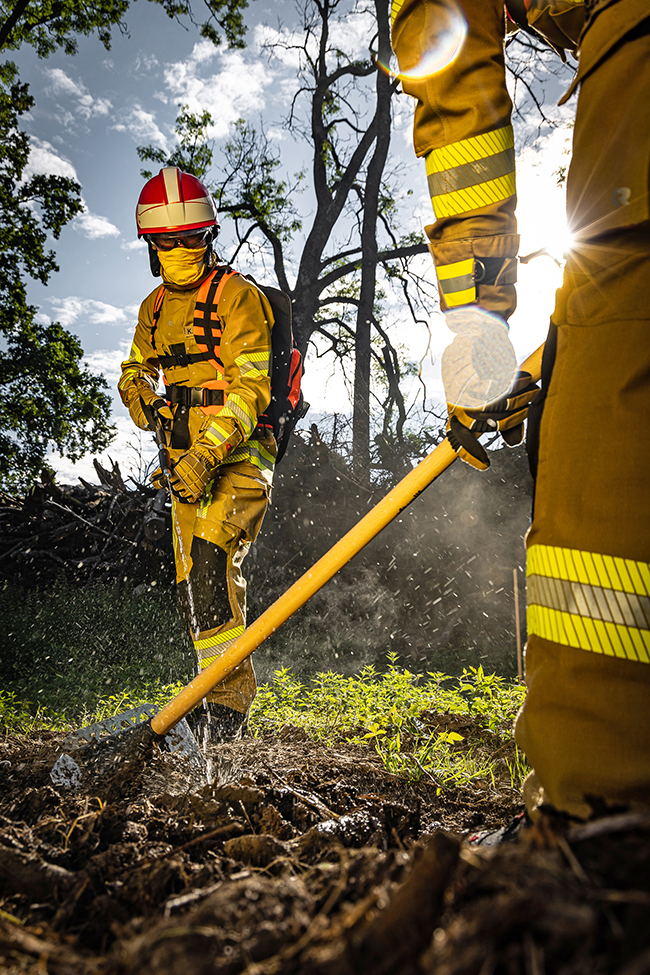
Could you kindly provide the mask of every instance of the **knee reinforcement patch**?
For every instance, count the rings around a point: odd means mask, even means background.
[[[226,552],[218,546],[201,538],[193,537],[191,551],[192,565],[190,580],[196,623],[201,632],[219,627],[229,621],[234,615],[229,601],[227,575],[228,558]],[[185,623],[191,628],[187,582],[183,581],[178,587],[179,608]]]

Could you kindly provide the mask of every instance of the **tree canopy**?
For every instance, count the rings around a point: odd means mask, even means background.
[[[18,0],[14,3],[3,1],[0,5],[0,49],[17,49],[24,44],[32,45],[40,57],[47,57],[60,47],[66,54],[76,54],[78,46],[77,35],[96,35],[106,48],[110,48],[111,32],[116,27],[125,34],[129,31],[123,19],[131,4],[131,0]],[[207,16],[201,24],[197,22],[190,0],[148,0],[161,6],[171,19],[187,19],[198,28],[202,36],[219,46],[222,32],[230,47],[243,47],[245,31],[242,14],[249,0],[203,0]]]
[[[25,275],[46,284],[57,267],[54,252],[47,248],[48,233],[57,239],[63,226],[83,208],[77,182],[60,176],[38,174],[24,179],[30,146],[28,136],[18,128],[18,119],[34,104],[26,85],[18,83],[15,65],[6,63],[0,66],[0,264],[0,482],[6,487],[24,489],[43,467],[48,448],[52,443],[60,453],[75,461],[88,450],[99,451],[109,444],[113,429],[109,424],[110,399],[104,392],[106,380],[89,372],[81,363],[83,352],[79,341],[58,323],[42,324],[36,318],[37,309],[27,302]]]

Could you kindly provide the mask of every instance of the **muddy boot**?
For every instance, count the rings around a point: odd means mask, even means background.
[[[504,842],[509,842],[518,838],[521,832],[531,825],[531,820],[525,810],[514,817],[508,825],[499,829],[491,830],[487,830],[471,833],[465,837],[466,842],[473,846],[478,846],[489,847],[498,845]]]

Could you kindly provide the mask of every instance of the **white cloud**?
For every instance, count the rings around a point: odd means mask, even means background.
[[[146,55],[141,54],[136,57],[134,64],[134,70],[137,72],[146,71],[150,71],[157,67],[159,63],[154,54]]]
[[[217,53],[214,44],[208,40],[202,40],[194,45],[190,59],[197,64],[205,63],[213,59]]]
[[[348,57],[355,58],[368,58],[370,41],[376,33],[376,23],[375,19],[369,10],[360,10],[354,14],[346,16],[340,20],[336,20],[331,24],[329,36],[331,47],[338,48],[345,51]]]
[[[59,322],[63,327],[68,328],[81,320],[81,324],[119,326],[127,324],[133,320],[133,310],[131,306],[123,308],[92,299],[83,298],[78,296],[68,296],[63,298],[50,298],[45,302],[51,309],[51,317]]]
[[[115,386],[121,374],[121,363],[128,357],[131,346],[131,341],[121,341],[117,349],[105,350],[98,350],[92,353],[88,354],[84,357],[84,363],[93,373],[101,373],[112,386]]]
[[[150,470],[154,470],[156,457],[156,448],[153,434],[136,429],[122,404],[118,402],[114,404],[116,412],[111,417],[111,422],[117,426],[117,434],[115,439],[107,450],[95,458],[103,467],[110,470],[114,461],[118,464],[124,478],[132,477],[139,481],[146,480],[146,467],[151,463]],[[76,463],[50,452],[48,460],[56,472],[58,484],[75,484],[80,477],[91,483],[98,484],[98,478],[93,465],[94,457],[88,456]]]
[[[107,237],[120,237],[120,230],[105,217],[98,215],[86,210],[85,212],[75,217],[72,224],[73,228],[87,237],[92,240]]]
[[[357,8],[340,19],[332,17],[329,23],[329,45],[331,49],[344,51],[347,57],[354,59],[368,58],[370,41],[376,33],[376,22],[369,10]],[[292,73],[295,87],[295,73],[304,61],[304,48],[307,38],[302,27],[294,29],[286,27],[274,28],[266,24],[259,24],[254,27],[252,48],[261,53],[267,52]],[[318,54],[318,43],[316,34],[311,34],[307,43],[309,54],[315,58]],[[334,67],[335,59],[332,55],[330,67]]]
[[[79,182],[77,173],[71,162],[60,154],[49,142],[43,141],[35,137],[31,137],[30,153],[27,165],[24,171],[24,179],[27,180],[36,174],[54,175],[73,179]],[[120,231],[108,218],[91,212],[83,200],[84,212],[76,216],[72,222],[73,228],[90,239],[96,239],[106,237],[120,237]]]
[[[266,94],[272,80],[269,70],[260,62],[248,62],[241,52],[235,51],[220,53],[205,42],[196,45],[188,61],[169,64],[164,73],[167,89],[176,102],[188,105],[191,111],[197,112],[209,110],[215,122],[210,132],[211,137],[219,138],[227,136],[231,125],[239,118],[264,108]],[[221,71],[205,77],[202,70],[209,61],[218,55]]]
[[[156,460],[156,448],[153,434],[136,429],[115,388],[121,372],[120,364],[130,354],[131,338],[121,340],[116,348],[99,350],[84,357],[84,364],[93,372],[103,374],[109,384],[113,402],[113,412],[109,420],[118,428],[116,438],[107,450],[96,458],[103,467],[110,469],[113,461],[118,463],[124,478],[131,476],[142,481],[147,464]],[[97,483],[97,475],[93,465],[93,457],[87,456],[76,464],[51,452],[48,459],[57,473],[58,483],[75,483],[80,476],[92,483]],[[99,302],[84,302],[83,306],[94,305],[107,310],[113,307]],[[123,309],[113,309],[124,314],[137,313],[137,308],[130,306]],[[76,298],[63,301],[83,301]]]
[[[60,68],[54,69],[45,69],[44,73],[49,80],[49,84],[45,90],[47,94],[54,95],[61,95],[63,94],[74,97],[82,97],[86,91],[85,86],[79,84],[75,82]]]
[[[123,250],[132,251],[139,251],[146,250],[147,245],[143,238],[139,238],[134,240],[124,241],[122,242],[121,246]]]
[[[260,53],[265,50],[277,61],[290,70],[294,75],[295,84],[295,74],[301,64],[301,58],[300,54],[301,48],[304,43],[304,34],[300,31],[293,31],[286,29],[276,29],[264,24],[257,24],[254,30],[254,46]]]
[[[106,98],[94,98],[81,81],[75,81],[60,68],[48,69],[44,73],[49,82],[44,91],[53,97],[62,97],[76,100],[76,110],[78,115],[87,120],[93,116],[107,116],[112,108],[112,103]]]
[[[37,174],[55,175],[78,180],[76,170],[70,161],[60,155],[54,147],[48,142],[40,140],[35,137],[31,137],[30,153],[27,165],[24,171],[24,179],[28,179]]]
[[[143,109],[140,105],[136,104],[127,111],[123,112],[118,119],[111,127],[116,131],[130,133],[138,144],[153,144],[167,151],[167,139],[156,123],[154,114]]]

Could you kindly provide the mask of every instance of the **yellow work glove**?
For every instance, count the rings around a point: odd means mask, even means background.
[[[449,417],[447,428],[447,436],[458,457],[478,470],[485,470],[490,464],[489,458],[485,449],[475,437],[487,432],[498,432],[509,448],[520,444],[523,439],[523,424],[528,412],[528,407],[539,391],[539,387],[528,372],[518,371],[511,389],[504,397],[475,409],[467,409],[448,403]]]
[[[176,462],[171,464],[169,478],[159,468],[151,475],[150,479],[156,488],[167,487],[178,500],[184,503],[194,503],[201,497],[207,485],[213,477],[216,465],[212,461],[211,452],[207,450],[203,451],[195,447],[181,456]]]
[[[523,424],[528,412],[528,408],[539,392],[539,387],[532,379],[531,374],[525,371],[519,371],[509,392],[503,397],[478,409],[467,409],[466,413],[473,422],[472,429],[481,432],[498,431],[507,445],[511,447],[518,445],[523,441],[524,429]]]
[[[517,369],[516,355],[510,339],[506,322],[499,316],[477,305],[467,305],[445,313],[446,324],[455,335],[453,341],[444,351],[442,357],[442,376],[447,402],[457,405],[465,409],[477,409],[504,396],[512,386]]]
[[[511,387],[516,370],[516,356],[509,338],[507,324],[501,317],[477,305],[466,305],[446,313],[446,322],[451,331],[456,333],[452,343],[444,350],[442,358],[442,373],[449,413],[447,432],[449,442],[462,460],[479,470],[487,469],[490,463],[487,452],[477,440],[476,435],[496,428],[473,416],[470,411],[483,410],[486,405],[505,395]]]
[[[208,484],[213,478],[215,467],[210,451],[195,447],[183,455],[171,466],[169,488],[179,500],[190,503],[198,501]]]
[[[240,432],[235,426],[230,436],[219,445],[213,445],[203,440],[198,440],[191,449],[170,465],[169,485],[160,467],[150,476],[155,487],[167,486],[178,500],[185,503],[193,503],[199,500],[206,487],[213,478],[217,468],[225,458],[243,439]]]
[[[135,381],[128,390],[128,397],[127,404],[132,420],[142,430],[156,430],[156,415],[160,416],[164,422],[172,420],[173,416],[172,412],[160,395],[143,377]]]

